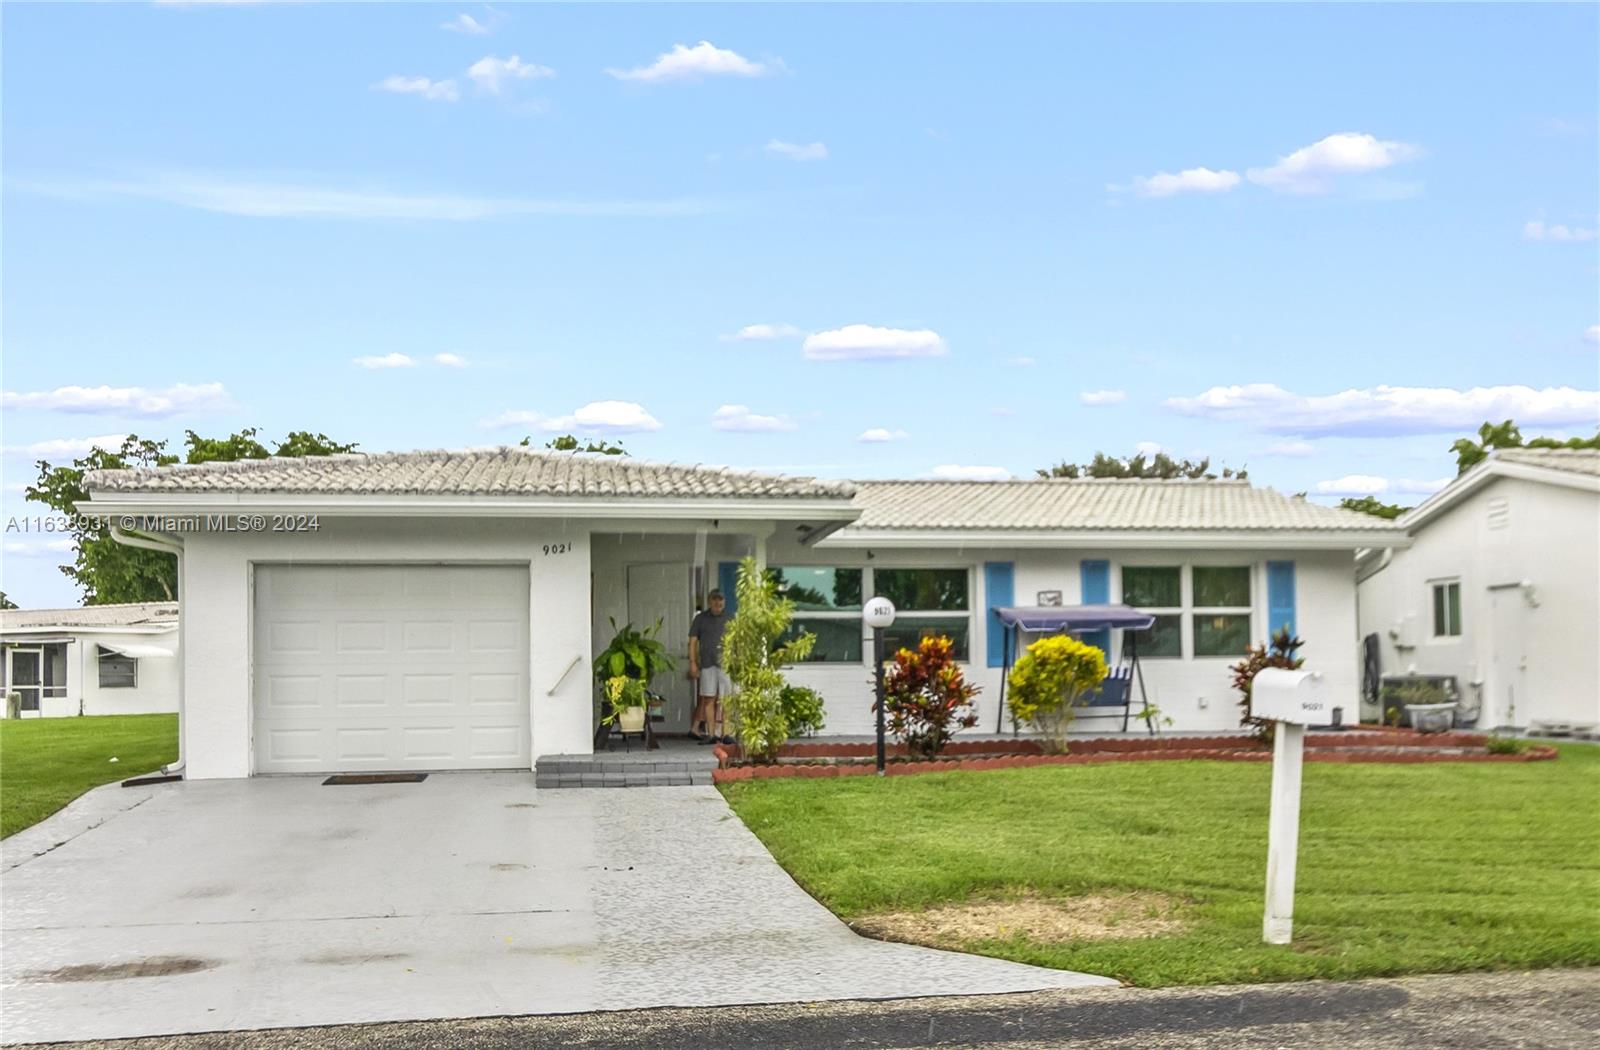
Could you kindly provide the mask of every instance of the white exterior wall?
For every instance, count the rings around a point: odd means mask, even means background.
[[[178,711],[179,650],[177,629],[174,625],[169,631],[123,631],[113,628],[89,630],[81,628],[65,629],[58,634],[70,635],[71,640],[66,645],[66,692],[64,696],[40,698],[40,717],[161,713]],[[98,657],[100,644],[115,646],[122,644],[153,646],[174,650],[172,658],[138,657],[135,687],[101,689],[99,684]],[[7,646],[31,647],[26,635],[7,636]]]
[[[1479,727],[1526,726],[1535,721],[1600,724],[1600,506],[1600,496],[1575,488],[1499,476],[1417,528],[1410,548],[1396,551],[1389,565],[1359,585],[1360,630],[1380,635],[1382,672],[1455,675],[1468,705],[1482,703]],[[1461,581],[1461,635],[1454,637],[1433,637],[1432,584],[1449,578]],[[1495,647],[1503,640],[1516,670],[1503,682],[1495,682]],[[1510,638],[1494,638],[1495,603],[1510,600],[1511,608],[1502,610]],[[1507,513],[1503,527],[1491,527],[1490,507],[1501,508]],[[1531,593],[1504,584],[1531,583]],[[1518,697],[1514,709],[1506,697]]]
[[[252,568],[256,563],[459,563],[524,565],[530,573],[530,695],[533,755],[588,752],[591,748],[590,635],[590,556],[588,523],[555,519],[483,520],[396,518],[336,519],[323,515],[320,531],[299,533],[193,533],[186,535],[181,600],[184,636],[185,705],[183,750],[187,776],[194,779],[242,777],[252,774],[251,660]],[[564,552],[545,554],[545,544],[570,544]],[[561,678],[575,658],[581,665]]]
[[[969,604],[974,606],[969,659],[963,666],[969,680],[981,686],[977,732],[994,733],[999,709],[1002,669],[986,666],[989,597],[984,592],[984,562],[997,561],[1014,563],[1014,605],[1033,605],[1039,590],[1061,590],[1064,604],[1081,604],[1080,563],[1085,559],[1111,562],[1111,601],[1121,601],[1120,565],[1252,565],[1252,640],[1260,643],[1268,634],[1265,561],[1293,561],[1296,566],[1296,630],[1305,642],[1306,668],[1327,674],[1329,691],[1348,724],[1358,719],[1360,678],[1353,554],[1346,551],[1306,551],[1038,550],[893,549],[871,551],[829,547],[826,540],[820,548],[778,543],[769,546],[768,561],[774,565],[826,565],[891,567],[964,568],[969,572]],[[1148,695],[1177,730],[1237,730],[1240,717],[1228,669],[1240,656],[1140,660]],[[806,664],[789,671],[789,681],[817,689],[827,701],[825,734],[864,734],[873,732],[871,654],[867,642],[862,664]],[[1082,719],[1083,730],[1116,731],[1122,726],[1119,718],[1096,715]],[[1113,660],[1121,645],[1120,631],[1112,639]],[[1192,652],[1186,616],[1184,652]],[[1144,731],[1140,723],[1132,722],[1129,730]]]

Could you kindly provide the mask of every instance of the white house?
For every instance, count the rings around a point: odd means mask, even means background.
[[[112,604],[63,609],[0,610],[0,662],[3,666],[4,690],[19,692],[23,717],[174,712],[178,710],[178,608],[176,603]]]
[[[1158,617],[1140,649],[1149,695],[1181,729],[1236,726],[1227,670],[1245,645],[1287,621],[1305,638],[1309,666],[1323,670],[1354,718],[1358,681],[1353,554],[1358,549],[1406,542],[1393,524],[1228,481],[838,482],[508,448],[216,463],[90,473],[83,512],[141,516],[140,527],[114,530],[121,540],[178,554],[183,663],[181,748],[190,778],[339,770],[528,768],[539,754],[588,753],[597,712],[588,664],[610,639],[610,622],[663,623],[662,636],[682,655],[691,614],[712,585],[731,593],[736,561],[749,554],[778,572],[819,641],[814,658],[790,676],[823,692],[829,733],[866,732],[870,722],[870,655],[862,641],[861,598],[880,592],[901,610],[890,641],[903,643],[929,632],[948,633],[980,686],[983,725],[997,721],[1002,652],[993,606],[1127,601]],[[670,697],[665,731],[686,728],[690,696],[681,673],[654,683]]]
[[[1511,449],[1498,451],[1398,519],[1411,544],[1361,555],[1358,590],[1361,632],[1378,636],[1383,674],[1449,675],[1457,680],[1464,711],[1476,711],[1479,727],[1600,726],[1600,450]]]

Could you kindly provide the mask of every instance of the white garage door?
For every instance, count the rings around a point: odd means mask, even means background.
[[[528,681],[529,585],[527,569],[474,566],[257,566],[253,648],[255,769],[258,773],[529,768],[531,749]]]

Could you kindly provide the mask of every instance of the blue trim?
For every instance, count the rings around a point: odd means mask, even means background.
[[[1267,561],[1266,566],[1268,633],[1269,637],[1286,625],[1292,637],[1296,632],[1295,569],[1295,563],[1291,561]]]
[[[737,579],[738,563],[725,561],[718,564],[717,586],[723,593],[726,601],[725,614],[730,617],[737,612]]]
[[[1014,600],[1014,562],[984,562],[984,602],[988,610],[986,626],[986,640],[987,666],[993,668],[1004,667],[1005,658],[1005,633],[996,608],[1010,606]]]
[[[1106,560],[1082,560],[1080,564],[1080,601],[1086,605],[1110,603],[1110,562]],[[1112,662],[1111,652],[1111,635],[1109,630],[1082,632],[1079,638],[1086,643],[1098,647],[1105,653],[1108,665]]]

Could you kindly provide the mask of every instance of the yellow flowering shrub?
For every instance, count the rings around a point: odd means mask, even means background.
[[[1074,707],[1084,695],[1098,688],[1108,673],[1104,651],[1066,635],[1044,637],[1030,645],[1011,671],[1008,680],[1008,706],[1017,720],[1027,722],[1044,735],[1051,750],[1064,753],[1067,745],[1067,731],[1074,714]]]

